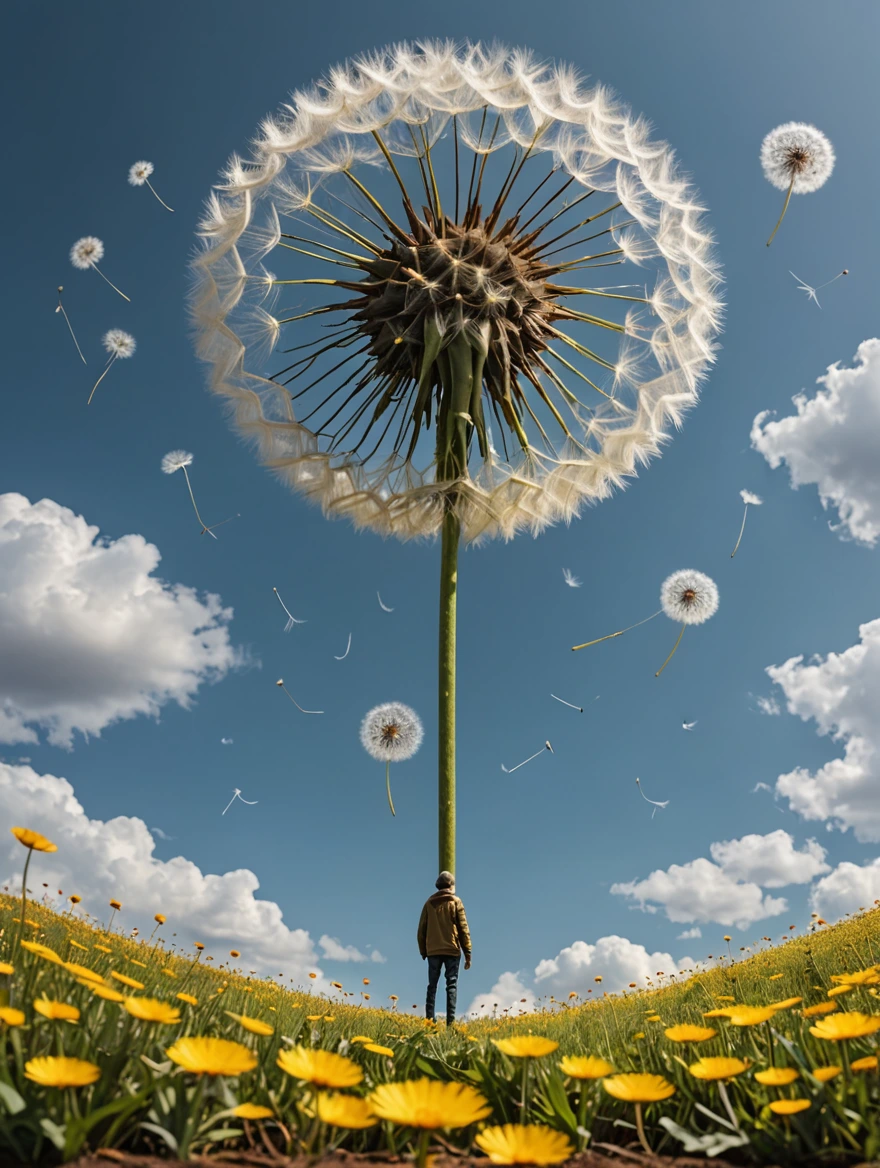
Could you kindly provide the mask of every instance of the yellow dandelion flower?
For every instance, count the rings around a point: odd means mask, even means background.
[[[104,978],[87,967],[73,962],[63,962],[63,968],[81,980],[91,981],[100,984],[104,984]]]
[[[657,1014],[651,1014],[646,1017],[646,1022],[661,1022],[662,1018]]]
[[[80,1009],[66,1003],[47,999],[38,999],[33,1004],[34,1009],[40,1014],[50,1020],[63,1020],[77,1023],[80,1017]]]
[[[249,1120],[256,1120],[270,1118],[274,1115],[272,1108],[247,1102],[238,1105],[232,1111],[232,1115],[238,1118]]]
[[[778,1010],[787,1009],[799,1004],[803,1001],[803,997],[793,997],[771,1003],[768,1006]]]
[[[8,1026],[15,1027],[23,1025],[25,1021],[25,1014],[20,1010],[10,1007],[0,1007],[0,1020]]]
[[[311,972],[307,976],[311,979],[316,979],[317,977],[317,973]]]
[[[780,979],[784,977],[784,973],[778,973],[769,976],[768,980],[776,980]]]
[[[707,1057],[699,1060],[688,1068],[691,1074],[696,1078],[706,1081],[726,1080],[745,1072],[748,1068],[748,1063],[738,1058],[724,1057]]]
[[[395,1052],[390,1048],[372,1042],[363,1044],[363,1049],[392,1058]]]
[[[664,1033],[666,1037],[675,1042],[684,1043],[702,1042],[713,1038],[717,1033],[716,1029],[688,1024],[680,1024],[666,1029]]]
[[[323,1015],[316,1014],[314,1015],[307,1015],[306,1020],[313,1022],[319,1021],[323,1019]]]
[[[82,899],[79,895],[73,894],[68,897],[69,902],[74,905],[80,904]]]
[[[811,1073],[814,1078],[823,1083],[829,1081],[834,1078],[842,1072],[842,1066],[838,1065],[827,1065],[813,1069]]]
[[[17,840],[25,847],[33,851],[52,853],[58,851],[57,846],[40,833],[23,827],[13,826],[10,830]]]
[[[830,998],[851,992],[855,987],[848,984],[842,984],[834,987],[827,991],[827,996]]]
[[[100,984],[82,979],[78,979],[79,983],[92,991],[96,996],[108,1001],[121,1002],[125,1001],[125,995],[104,984]]]
[[[247,1031],[254,1034],[262,1036],[272,1035],[274,1032],[274,1028],[261,1020],[243,1015],[239,1015],[226,1010],[227,1015],[236,1021]]]
[[[803,1112],[811,1107],[811,1100],[802,1098],[795,1098],[793,1099],[782,1099],[773,1101],[769,1105],[770,1110],[775,1114],[787,1116]]]
[[[558,1049],[559,1043],[554,1040],[534,1035],[517,1035],[506,1039],[493,1040],[494,1045],[503,1053],[516,1058],[539,1058],[552,1053]]]
[[[731,1012],[731,1008],[718,1008],[702,1013],[703,1018],[713,1018],[722,1017],[727,1018]]]
[[[20,943],[21,948],[55,964],[63,965],[63,960],[55,951],[48,947],[37,942],[33,942],[22,940]]]
[[[356,1086],[363,1080],[363,1070],[354,1062],[346,1057],[324,1050],[297,1046],[280,1052],[276,1064],[286,1073],[299,1080],[312,1083],[317,1086],[331,1088],[344,1088]]]
[[[180,1022],[180,1013],[179,1009],[166,1002],[155,999],[127,997],[124,1002],[124,1007],[130,1015],[143,1021],[164,1024],[176,1024]]]
[[[166,916],[160,913],[154,914],[154,921],[161,925],[166,924]]]
[[[332,987],[342,990],[340,989],[344,988],[342,987],[342,983],[340,983],[336,981],[333,981],[330,983]]]
[[[363,978],[361,982],[365,985],[369,985],[370,983],[370,979],[368,978]]]
[[[161,971],[163,975],[173,979],[176,979],[178,975],[172,970],[168,968],[163,968]]]
[[[402,1126],[412,1126],[428,1130],[441,1129],[457,1129],[469,1126],[488,1116],[492,1111],[484,1096],[471,1085],[424,1078],[379,1085],[369,1096],[369,1102],[375,1114]]]
[[[880,975],[874,967],[852,973],[847,973],[831,976],[831,981],[836,983],[850,985],[850,986],[873,985],[880,983]]]
[[[880,1030],[880,1016],[853,1011],[836,1013],[820,1019],[815,1026],[810,1027],[810,1033],[818,1038],[831,1041],[840,1041],[868,1036]]]
[[[760,1007],[741,1006],[730,1010],[727,1016],[730,1023],[735,1026],[742,1027],[748,1027],[758,1025],[770,1020],[776,1014],[776,1008],[772,1006]]]
[[[68,938],[69,944],[73,947],[78,949],[84,952],[88,952],[88,947],[80,944],[71,938]]]
[[[187,993],[180,992],[175,995],[177,999],[185,1002],[193,1006],[197,1006],[199,1004],[197,998]]]
[[[112,954],[112,948],[100,944],[95,944],[93,948],[106,954]]]
[[[239,958],[241,955],[239,951],[235,950],[230,950],[229,953],[230,957],[235,958]]]
[[[637,1040],[636,1041],[644,1039],[646,1036],[644,1032],[637,1032],[633,1034],[633,1040]]]
[[[43,1086],[61,1088],[79,1087],[89,1085],[97,1081],[101,1073],[99,1067],[87,1061],[74,1058],[45,1056],[32,1059],[25,1063],[25,1077]]]
[[[713,995],[718,1001],[731,1002],[735,1002],[735,998],[731,996],[725,995]]]
[[[109,906],[116,911],[122,910],[122,903],[115,899],[111,899],[109,902]]]
[[[803,1017],[810,1017],[826,1015],[839,1009],[837,1003],[832,1001],[824,1001],[808,1007],[801,1011]]]
[[[878,1066],[878,1057],[871,1055],[854,1060],[851,1064],[852,1071],[864,1071],[877,1070]]]
[[[368,1100],[353,1096],[319,1092],[317,1096],[317,1115],[322,1122],[334,1127],[356,1130],[364,1129],[375,1126],[379,1119],[374,1115]]]
[[[109,976],[113,979],[133,989],[142,990],[145,988],[143,983],[131,978],[124,974],[119,973],[115,971],[111,971]]]
[[[323,1019],[326,1022],[334,1022],[335,1020],[335,1016],[333,1016],[325,1015]]]
[[[130,957],[126,959],[132,964],[144,969],[148,968],[147,964]]]
[[[199,952],[203,951],[205,947],[203,943],[195,942],[193,947]]]
[[[375,1040],[368,1036],[362,1035],[356,1035],[349,1040],[354,1043],[371,1043]]]
[[[604,1059],[596,1056],[564,1056],[560,1062],[559,1066],[564,1075],[577,1079],[586,1080],[600,1079],[614,1072],[614,1067]]]
[[[639,1103],[647,1103],[665,1100],[675,1094],[676,1088],[661,1075],[640,1073],[622,1073],[602,1080],[605,1091],[613,1097],[626,1102]]]
[[[0,974],[5,975],[11,975],[14,971],[14,966],[8,963],[4,962],[0,962]]]
[[[563,1162],[573,1154],[573,1146],[565,1134],[542,1125],[504,1124],[485,1128],[475,1139],[475,1143],[489,1158],[492,1163],[504,1165],[526,1164],[551,1165]]]
[[[228,1076],[237,1076],[252,1070],[257,1064],[257,1058],[248,1048],[238,1042],[210,1037],[186,1037],[179,1040],[164,1052],[176,1064],[193,1073]]]
[[[767,1086],[786,1086],[793,1082],[800,1077],[799,1072],[795,1068],[771,1067],[764,1070],[755,1072],[754,1077],[760,1083]]]

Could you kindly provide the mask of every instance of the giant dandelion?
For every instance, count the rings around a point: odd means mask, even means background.
[[[233,156],[202,220],[193,302],[200,355],[211,365],[210,388],[227,402],[238,430],[253,441],[265,466],[332,515],[401,540],[440,535],[439,704],[439,867],[455,868],[455,631],[459,545],[570,520],[588,503],[604,498],[654,455],[697,398],[719,325],[718,276],[697,195],[676,169],[671,149],[599,86],[588,88],[572,67],[549,64],[524,51],[446,41],[383,48],[335,68],[264,122],[250,161]]]

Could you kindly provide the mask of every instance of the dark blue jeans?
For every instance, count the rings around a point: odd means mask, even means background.
[[[441,969],[445,969],[446,999],[446,1014],[447,1026],[451,1026],[456,1018],[457,984],[461,956],[430,955],[427,957],[429,977],[426,1000],[426,1017],[433,1021],[435,1017],[435,1004],[436,992],[440,977]]]

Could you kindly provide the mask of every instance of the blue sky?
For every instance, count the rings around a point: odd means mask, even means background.
[[[792,714],[761,716],[753,697],[775,692],[764,670],[796,656],[846,651],[877,612],[878,552],[831,530],[814,485],[791,491],[788,475],[750,448],[751,421],[763,409],[792,414],[791,398],[876,333],[877,228],[865,205],[880,180],[877,152],[866,150],[877,108],[875,4],[854,0],[833,10],[813,0],[730,6],[678,3],[445,4],[441,15],[388,0],[323,8],[280,3],[92,4],[85,7],[14,3],[2,79],[14,117],[7,134],[7,378],[0,489],[68,507],[111,540],[136,532],[161,551],[160,577],[219,597],[234,610],[228,636],[249,661],[199,690],[191,706],[118,722],[67,750],[45,743],[4,746],[7,763],[26,755],[37,773],[67,777],[92,820],[134,816],[176,838],[155,845],[161,860],[182,854],[207,873],[251,869],[290,927],[384,954],[388,964],[370,966],[378,995],[421,1001],[423,972],[414,941],[419,909],[435,878],[435,629],[437,546],[397,544],[331,521],[272,479],[228,427],[194,356],[184,304],[197,217],[220,167],[291,90],[350,54],[410,36],[496,38],[571,62],[615,91],[672,143],[707,204],[725,276],[726,323],[719,360],[683,430],[629,488],[566,527],[465,552],[460,572],[458,877],[477,951],[462,997],[489,990],[503,971],[529,971],[574,943],[618,933],[653,952],[714,953],[726,925],[703,923],[703,940],[675,941],[687,925],[637,910],[609,888],[706,855],[713,842],[782,830],[828,848],[827,864],[873,862],[877,846],[798,815],[754,786],[800,767],[814,772],[844,748]],[[757,154],[765,132],[788,119],[816,123],[834,142],[838,167],[821,191],[795,200],[772,249],[763,246],[781,199],[762,177]],[[576,656],[568,648],[654,612],[661,580],[678,567],[696,567],[717,579],[722,607],[710,624],[689,633],[669,669],[653,678],[676,634],[662,619]],[[427,725],[423,750],[393,774],[398,818],[388,816],[381,768],[360,749],[357,725],[370,705],[395,698],[414,706]],[[213,541],[200,537],[180,478],[160,474],[161,455],[178,446],[194,452],[193,487],[209,522],[240,513]],[[103,331],[122,326],[138,338],[137,355],[113,369],[86,410]],[[71,242],[88,233],[105,240],[104,272],[131,296],[131,305],[66,260]],[[806,883],[782,888],[791,910],[737,933],[740,945],[808,919]],[[154,183],[174,215],[124,180],[136,158],[155,162]],[[847,266],[851,273],[824,293],[821,312],[796,290],[789,268],[816,285]],[[80,364],[53,306],[58,283],[90,367]],[[740,488],[761,494],[735,561],[729,555],[741,520]],[[300,716],[273,685],[282,674],[300,704],[328,711],[323,718]],[[556,750],[509,777],[501,773],[549,740]],[[286,636],[273,584],[303,624]],[[650,797],[671,801],[655,818],[637,796],[636,775]],[[259,804],[219,815],[234,787]],[[586,708],[582,716],[551,700],[550,691]],[[17,670],[8,668],[6,699],[17,700]],[[580,590],[564,586],[563,567],[583,579]],[[347,968],[321,959],[328,977]]]

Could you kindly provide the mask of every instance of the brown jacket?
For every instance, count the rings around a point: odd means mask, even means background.
[[[418,943],[421,956],[459,956],[462,951],[468,959],[471,953],[471,940],[463,903],[455,894],[448,890],[441,890],[429,898],[422,910],[418,928]]]

